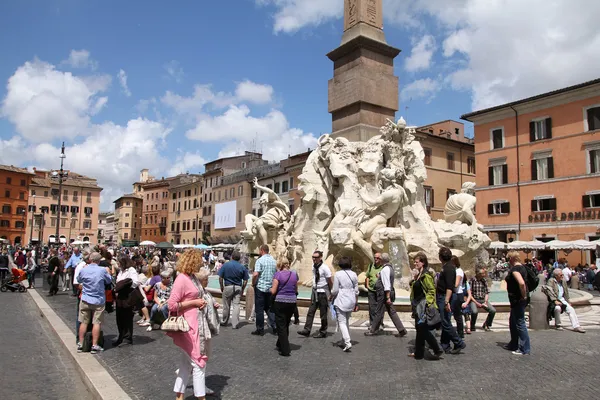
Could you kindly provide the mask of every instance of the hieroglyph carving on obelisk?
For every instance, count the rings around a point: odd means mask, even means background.
[[[382,0],[345,0],[344,27],[344,32],[361,22],[371,25],[381,30],[383,26],[382,17]]]

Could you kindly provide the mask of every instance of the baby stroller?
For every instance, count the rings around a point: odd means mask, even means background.
[[[27,288],[21,283],[27,279],[27,275],[25,271],[17,268],[12,268],[11,272],[13,277],[10,277],[1,282],[0,291],[3,292],[7,292],[9,289],[13,292],[17,291],[20,292],[26,292]]]

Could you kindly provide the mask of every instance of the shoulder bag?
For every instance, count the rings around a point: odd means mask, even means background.
[[[171,316],[171,312],[169,310],[169,315],[167,319],[163,323],[161,326],[161,330],[169,332],[184,332],[184,333],[189,331],[189,325],[183,316],[179,315],[180,303],[177,303],[178,308],[177,312],[179,316]]]

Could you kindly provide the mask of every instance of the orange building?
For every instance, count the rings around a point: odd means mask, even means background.
[[[569,241],[578,239],[595,240],[600,238],[600,79],[464,115],[460,117],[475,124],[475,156],[478,167],[477,176],[477,219],[490,234],[493,240],[507,241],[511,239],[548,241],[554,239]],[[584,254],[576,250],[568,255],[545,251],[537,255],[546,261],[566,256],[572,264],[591,262],[595,260],[595,253]]]
[[[0,165],[0,196],[2,196],[0,203],[2,207],[0,210],[0,238],[7,240],[14,245],[20,244],[23,245],[27,244],[26,239],[26,231],[28,212],[29,186],[34,175],[25,169],[12,166]]]

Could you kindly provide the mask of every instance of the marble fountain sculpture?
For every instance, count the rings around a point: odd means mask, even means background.
[[[302,196],[302,204],[292,216],[288,207],[271,189],[259,186],[255,178],[254,187],[263,192],[260,201],[267,211],[260,217],[246,215],[246,229],[242,234],[244,251],[256,253],[261,244],[269,244],[274,258],[285,254],[292,262],[292,268],[299,272],[301,281],[312,282],[312,253],[317,249],[323,251],[325,259],[335,268],[337,258],[343,255],[351,256],[357,273],[364,271],[373,258],[373,251],[389,252],[395,269],[397,288],[406,288],[410,275],[410,258],[423,250],[434,268],[439,267],[438,250],[440,246],[448,246],[461,261],[463,268],[472,270],[475,263],[487,262],[489,239],[474,217],[475,200],[473,183],[464,183],[461,192],[448,198],[444,213],[445,220],[432,221],[425,207],[423,183],[427,176],[422,145],[415,137],[415,129],[407,126],[402,118],[397,123],[390,121],[380,129],[381,134],[365,142],[351,142],[344,138],[325,135],[320,137],[317,148],[311,153],[299,178],[299,190]]]

